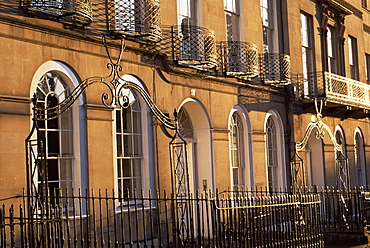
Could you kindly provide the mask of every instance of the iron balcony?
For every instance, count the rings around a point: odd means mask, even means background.
[[[293,77],[296,85],[296,97],[305,103],[309,104],[315,98],[324,98],[326,101],[330,112],[334,115],[357,118],[361,118],[368,114],[370,107],[370,85],[353,79],[342,76],[329,72],[314,72],[310,73],[298,74]]]
[[[189,25],[180,25],[176,26],[171,26],[163,29],[164,37],[161,46],[161,50],[165,52],[171,63],[176,66],[185,66],[194,68],[200,70],[205,70],[213,68],[216,68],[217,64],[216,41],[214,31],[207,28]]]
[[[49,1],[41,0],[21,0],[20,4],[26,14],[37,16],[40,16],[45,18],[56,19],[62,21],[75,23],[79,23],[84,25],[88,24],[92,22],[92,5],[91,0],[73,0],[69,1],[47,0]]]
[[[109,0],[107,3],[108,27],[109,31],[114,35],[123,36],[128,39],[133,39],[137,41],[152,42],[158,42],[162,40],[161,23],[160,0],[139,0],[135,1],[129,0]]]
[[[255,77],[259,75],[258,58],[258,52],[257,45],[248,42],[238,41],[221,41],[217,46],[220,69],[221,69],[222,73],[228,76],[232,76],[248,80]]]
[[[286,54],[272,53],[264,53],[259,55],[260,76],[264,83],[267,84],[283,85],[287,85],[291,83],[291,67],[290,56]]]

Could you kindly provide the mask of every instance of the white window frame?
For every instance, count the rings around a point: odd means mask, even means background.
[[[86,144],[82,141],[86,140],[86,125],[84,121],[85,117],[85,113],[83,108],[84,102],[84,94],[82,94],[75,103],[74,103],[69,111],[72,111],[71,116],[72,114],[73,135],[72,136],[73,152],[72,164],[72,188],[78,189],[79,188],[83,189],[87,188],[87,163]],[[47,61],[38,68],[33,77],[32,82],[30,89],[30,96],[32,97],[35,92],[37,85],[44,74],[48,72],[53,72],[59,75],[64,81],[71,91],[81,82],[75,72],[65,64],[59,61]]]
[[[357,80],[358,80],[359,76],[358,69],[358,51],[357,40],[356,38],[352,36],[348,36],[348,46],[349,56],[350,74],[352,79]]]
[[[154,180],[153,151],[153,145],[152,141],[153,137],[151,127],[151,120],[150,111],[146,103],[138,93],[136,93],[137,100],[139,101],[141,109],[141,123],[142,127],[141,132],[142,137],[142,155],[140,159],[141,161],[141,182],[142,188],[137,191],[137,196],[141,196],[141,190],[143,190],[145,196],[149,196],[149,190],[155,190]],[[113,135],[114,159],[114,186],[118,195],[119,190],[118,179],[118,170],[117,172],[118,164],[117,144],[116,125],[116,111],[113,111],[112,115],[114,120],[112,124]],[[134,75],[127,74],[121,77],[124,80],[132,82],[140,86],[143,90],[147,90],[146,89],[141,81]],[[132,204],[132,202],[128,202],[124,201],[118,204],[123,207]],[[120,212],[123,209],[119,209]],[[123,191],[122,194],[123,197]]]
[[[365,54],[365,63],[366,77],[366,81],[369,85],[370,83],[370,54],[366,53]]]
[[[277,5],[276,0],[260,0],[261,13],[262,25],[263,33],[263,49],[264,53],[277,53],[279,48],[278,32],[277,11]]]
[[[230,180],[231,190],[234,191],[236,185],[234,181],[233,170],[238,170],[238,174],[242,181],[237,185],[239,189],[243,190],[249,188],[253,185],[254,181],[253,174],[254,176],[253,167],[253,162],[251,154],[251,141],[250,132],[251,134],[249,119],[245,109],[237,104],[230,113],[228,126],[229,128],[229,146],[230,168]],[[233,119],[235,115],[238,116],[240,123],[241,133],[239,133],[239,141],[233,149],[232,142],[232,137],[233,133],[232,130],[232,126],[234,123]],[[234,156],[236,152],[238,155],[238,159],[236,166],[234,162],[235,160]]]
[[[337,51],[337,45],[338,47],[336,36],[336,30],[334,27],[330,26],[328,26],[327,29],[327,54],[328,68],[328,72],[335,73],[339,72],[338,71],[338,67],[337,62],[338,64]]]
[[[308,96],[310,92],[311,80],[309,74],[313,72],[314,70],[313,47],[313,35],[312,16],[301,12],[300,16],[301,22],[301,36],[302,58],[302,65],[304,81],[304,92],[303,92],[305,96]]]
[[[354,134],[354,147],[356,178],[356,186],[366,186],[367,184],[367,176],[365,152],[364,140],[363,135],[361,129],[357,127]]]
[[[177,0],[177,11],[178,21],[178,25],[197,25],[198,21],[197,10],[197,0]],[[184,18],[185,19],[188,18],[188,23],[183,23]]]
[[[287,186],[286,180],[285,155],[285,145],[283,127],[282,120],[278,112],[274,110],[269,110],[265,118],[264,124],[265,140],[266,162],[266,184],[269,189],[274,188],[283,188]],[[274,122],[276,129],[276,163],[273,165],[269,165],[268,155],[269,151],[268,142],[268,136],[267,123],[270,117]],[[275,173],[275,179],[270,184],[269,179],[269,169],[273,173]]]
[[[226,27],[226,36],[228,41],[240,41],[241,36],[240,23],[240,1],[238,0],[224,0],[225,23]],[[230,23],[228,23],[228,15],[230,19]]]

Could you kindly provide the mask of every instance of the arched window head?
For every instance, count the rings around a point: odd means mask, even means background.
[[[188,113],[185,108],[181,108],[178,114],[179,132],[182,138],[194,138],[194,130],[192,122]]]
[[[238,113],[234,112],[231,117],[229,129],[230,130],[229,137],[230,148],[231,164],[231,168],[232,190],[235,191],[242,190],[242,188],[246,186],[245,174],[246,174],[245,154],[244,137],[244,127],[241,119]]]
[[[335,132],[335,139],[338,145],[341,146],[343,156],[346,156],[346,149],[345,151],[346,145],[345,138],[341,127],[339,126],[337,126]]]
[[[45,138],[45,142],[47,158],[48,184],[48,188],[51,196],[58,195],[60,190],[71,190],[73,182],[73,162],[74,158],[73,149],[73,139],[72,110],[69,110],[56,118],[49,120],[43,120],[37,121],[40,132],[37,134],[42,136],[37,139]],[[61,102],[69,95],[70,91],[67,85],[63,79],[58,73],[52,71],[44,74],[40,79],[36,87],[35,94],[37,98],[37,106],[42,109],[48,108],[56,106]],[[42,115],[43,118],[47,117],[48,113],[46,109]],[[42,153],[38,153],[41,160]],[[42,182],[38,181],[39,185]]]

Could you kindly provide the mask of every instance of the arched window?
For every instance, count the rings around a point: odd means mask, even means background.
[[[114,112],[114,132],[116,152],[115,153],[115,164],[116,186],[119,192],[127,199],[127,192],[131,195],[136,191],[139,195],[142,189],[146,194],[149,189],[153,188],[153,173],[152,144],[151,119],[149,109],[140,95],[136,91],[129,89],[122,89],[122,95],[127,96],[128,102],[128,107],[123,107],[117,106]],[[123,79],[137,84],[145,90],[143,84],[135,77],[131,75],[124,75]]]
[[[267,169],[268,187],[271,189],[277,186],[278,186],[278,174],[277,170],[278,164],[277,155],[278,157],[277,144],[277,132],[275,123],[271,116],[267,119],[266,126],[266,131],[267,153]]]
[[[45,139],[48,179],[48,188],[51,196],[57,195],[59,189],[65,190],[73,188],[74,160],[73,133],[73,127],[72,110],[68,110],[68,111],[56,118],[55,119],[38,121],[37,123],[40,131],[38,139],[43,138]],[[37,107],[44,109],[54,107],[64,100],[70,93],[70,91],[64,79],[56,72],[51,71],[43,74],[37,85],[35,93],[37,98]],[[47,110],[43,113],[43,117],[47,117]],[[42,153],[39,153],[40,159],[42,159]],[[39,185],[41,183],[38,179]]]
[[[355,160],[356,180],[356,186],[363,186],[367,185],[366,173],[365,158],[364,143],[362,133],[360,129],[357,129],[355,133],[355,137],[354,141],[355,149],[354,148],[355,156]]]
[[[132,194],[134,189],[141,190],[142,188],[142,162],[143,158],[142,145],[142,116],[141,107],[136,94],[129,90],[126,93],[129,100],[129,104],[128,108],[119,108],[115,110],[116,116],[115,122],[116,124],[116,139],[117,161],[117,172],[118,188],[127,194],[127,189]]]
[[[229,129],[230,130],[229,135],[230,152],[231,160],[231,168],[232,190],[235,191],[242,190],[246,185],[246,170],[244,134],[244,129],[242,121],[238,113],[234,112],[231,117]]]
[[[286,179],[285,156],[285,152],[282,122],[279,114],[275,110],[270,110],[267,115],[265,121],[266,145],[265,144],[266,154],[266,169],[267,185],[269,190],[273,190],[278,187],[286,187]]]

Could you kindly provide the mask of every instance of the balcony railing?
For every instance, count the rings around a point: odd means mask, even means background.
[[[75,22],[86,25],[92,22],[92,7],[91,0],[70,0],[66,1],[60,0],[21,0],[21,7],[25,10],[27,14],[53,19],[69,22]]]
[[[214,31],[207,28],[188,25],[180,25],[178,26],[171,26],[163,30],[164,37],[161,46],[161,51],[165,52],[174,65],[193,67],[200,70],[205,70],[217,67],[217,62],[216,43]]]
[[[291,83],[291,69],[290,56],[285,54],[269,53],[260,54],[259,60],[260,64],[260,75],[265,84],[270,84],[285,85]]]
[[[365,106],[370,107],[369,95],[370,91],[370,85],[348,78],[331,73],[325,71],[325,75],[326,95],[328,99],[329,97],[332,101],[336,101],[339,103],[344,103],[342,102],[350,103],[356,106]]]
[[[239,78],[248,79],[252,78],[257,76],[259,71],[258,64],[258,52],[256,44],[246,42],[238,41],[225,41],[219,43],[218,46],[219,64],[223,73],[229,76],[234,76]]]
[[[114,35],[123,35],[127,38],[141,40],[147,42],[158,42],[162,39],[161,28],[160,0],[107,0],[108,28]]]
[[[299,83],[298,84],[297,91],[300,98],[312,98],[325,97],[328,101],[351,106],[356,107],[361,107],[370,108],[370,85],[361,82],[342,76],[337,75],[333,73],[325,72],[314,72],[316,73],[303,74],[297,75],[296,78]]]

